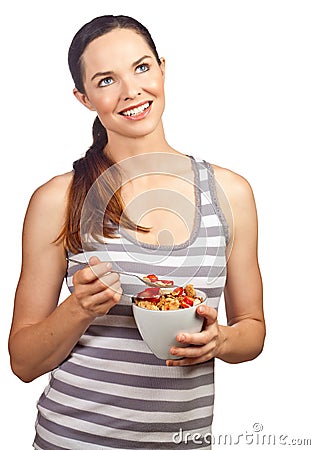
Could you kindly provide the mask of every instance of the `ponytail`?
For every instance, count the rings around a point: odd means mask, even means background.
[[[64,247],[74,253],[82,251],[81,235],[80,231],[83,205],[87,195],[93,185],[93,208],[85,215],[84,220],[85,231],[89,233],[94,239],[98,240],[102,237],[117,237],[116,231],[119,224],[133,230],[148,232],[149,229],[136,225],[128,218],[124,212],[124,205],[121,196],[121,187],[119,169],[105,152],[105,148],[108,141],[107,132],[97,116],[92,127],[93,139],[93,143],[84,156],[73,163],[73,179],[69,190],[66,222],[61,232],[56,241],[64,240]],[[99,220],[99,212],[102,205],[106,205],[101,224]],[[105,176],[101,176],[110,166],[111,170],[106,172]]]
[[[91,148],[98,148],[102,150],[102,155],[104,156],[104,160],[106,160],[103,150],[105,147],[108,141],[107,132],[105,128],[100,121],[98,116],[97,116],[94,121],[92,129],[93,141]]]

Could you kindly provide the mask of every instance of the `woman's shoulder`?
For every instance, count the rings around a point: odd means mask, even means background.
[[[63,174],[58,175],[52,178],[37,188],[34,192],[30,200],[30,206],[36,207],[37,206],[43,209],[47,210],[58,207],[66,207],[69,188],[70,188],[73,176],[73,172],[68,172]]]
[[[59,235],[64,225],[67,213],[68,197],[68,190],[71,185],[72,173],[67,173],[56,176],[51,179],[37,188],[31,197],[27,209],[24,222],[23,240],[25,248],[30,248],[27,246],[32,246],[32,255],[36,249],[40,253],[49,247],[52,242],[54,242]]]
[[[69,189],[73,178],[73,172],[68,172],[66,173],[57,175],[38,187],[34,192],[33,196],[47,196],[57,197],[65,195]]]
[[[246,198],[252,197],[253,193],[252,188],[248,180],[243,176],[227,168],[211,164],[214,174],[217,183],[218,183],[229,198],[231,200],[235,199],[236,200],[241,201]]]

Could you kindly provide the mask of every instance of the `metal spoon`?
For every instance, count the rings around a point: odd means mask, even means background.
[[[166,288],[170,288],[177,287],[177,285],[173,284],[171,286],[167,285],[162,285],[157,282],[152,282],[143,278],[142,277],[132,273],[116,270],[111,270],[107,273],[117,273],[129,276],[131,276],[135,277],[148,286],[153,287],[157,287],[161,288],[165,287]],[[68,258],[66,258],[68,262],[69,261],[77,263],[84,264],[88,265],[88,262],[84,261],[80,261],[72,257]]]

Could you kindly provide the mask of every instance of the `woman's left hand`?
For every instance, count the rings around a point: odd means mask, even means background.
[[[182,359],[171,360],[167,360],[166,363],[169,366],[184,366],[198,364],[209,360],[217,356],[224,341],[224,337],[217,320],[217,312],[215,309],[205,305],[203,305],[197,308],[197,313],[204,318],[204,325],[202,331],[198,333],[188,334],[190,333],[180,333],[176,338],[178,342],[190,345],[187,347],[173,347],[169,350],[171,354],[181,358]]]

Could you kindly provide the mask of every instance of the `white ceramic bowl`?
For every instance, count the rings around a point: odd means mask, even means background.
[[[140,307],[133,303],[133,314],[139,331],[143,339],[154,354],[161,359],[178,359],[178,357],[170,354],[170,348],[173,346],[184,347],[187,345],[177,342],[176,337],[179,333],[184,332],[193,333],[200,332],[202,328],[204,319],[197,314],[196,310],[201,304],[183,309],[164,311],[151,310]],[[196,295],[203,298],[206,302],[206,295],[203,291],[196,290]]]

